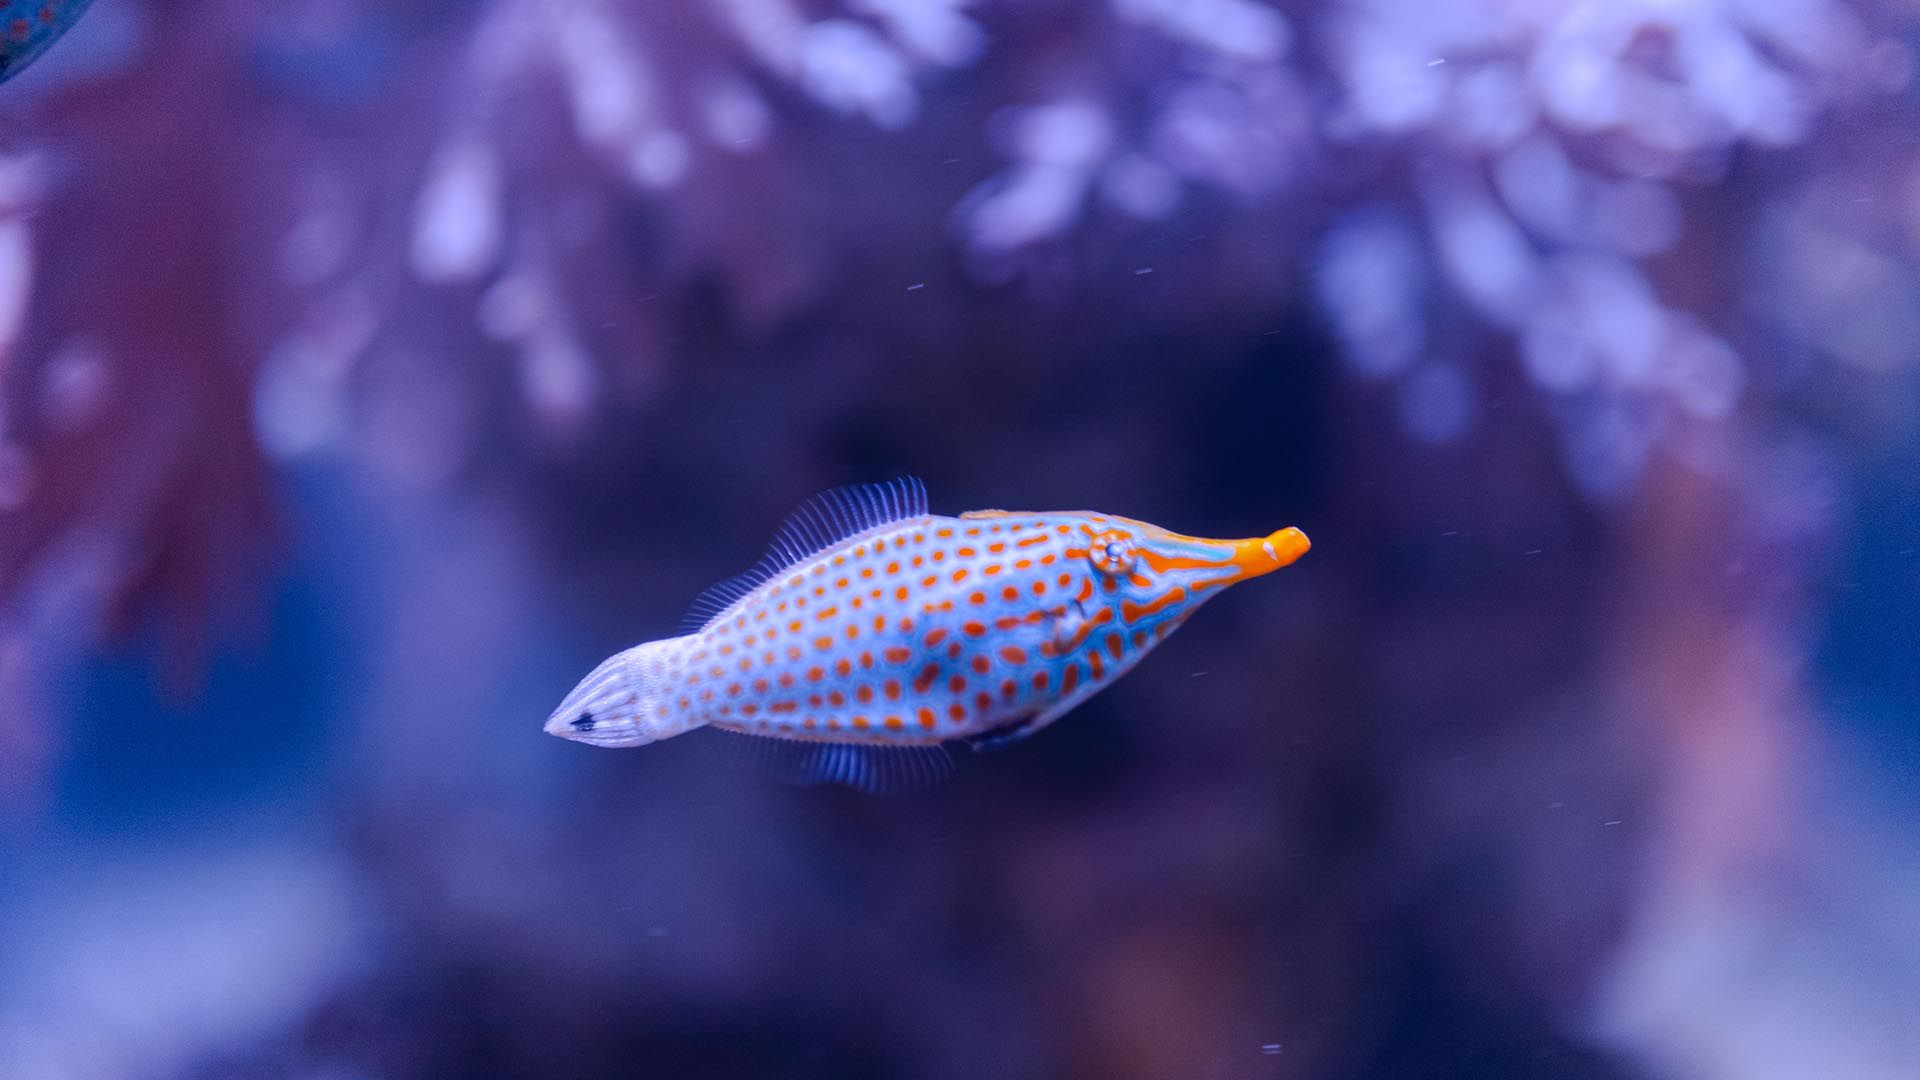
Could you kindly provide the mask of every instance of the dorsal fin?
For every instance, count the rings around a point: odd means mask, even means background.
[[[681,634],[695,633],[710,625],[748,593],[783,570],[846,539],[888,524],[926,516],[929,512],[925,486],[917,477],[903,476],[883,483],[844,486],[823,491],[800,505],[781,525],[761,559],[744,573],[717,583],[697,596],[682,621]]]

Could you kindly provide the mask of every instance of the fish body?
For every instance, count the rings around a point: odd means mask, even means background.
[[[977,511],[956,518],[929,514],[918,482],[910,479],[819,495],[787,522],[760,567],[716,588],[696,604],[698,629],[617,653],[584,679],[547,721],[553,734],[603,746],[637,746],[705,726],[786,740],[919,747],[961,739],[980,747],[1013,741],[1039,730],[1129,669],[1204,603],[1228,586],[1287,565],[1307,550],[1306,536],[1291,527],[1250,540],[1212,540],[1179,535],[1136,520],[1102,513]]]
[[[0,83],[10,79],[35,60],[85,12],[92,0],[23,0],[15,3],[0,3]]]

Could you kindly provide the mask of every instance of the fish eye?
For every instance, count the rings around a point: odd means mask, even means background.
[[[1137,554],[1132,539],[1124,533],[1109,531],[1094,537],[1088,548],[1088,559],[1095,570],[1110,576],[1118,576],[1130,572],[1136,564]]]

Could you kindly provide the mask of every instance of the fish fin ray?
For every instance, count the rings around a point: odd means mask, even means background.
[[[859,744],[785,739],[714,728],[715,736],[704,740],[709,748],[765,777],[796,786],[836,784],[873,795],[890,795],[925,790],[945,780],[955,771],[952,759],[944,744],[900,745]]]
[[[890,746],[820,743],[812,745],[813,753],[804,758],[799,769],[797,782],[804,784],[837,783],[869,794],[884,795],[924,790],[948,778],[953,770],[953,763],[945,748],[938,744],[919,746]]]
[[[695,633],[711,625],[750,592],[787,569],[848,538],[897,522],[929,515],[926,487],[916,476],[902,476],[882,483],[838,487],[815,494],[790,514],[776,532],[761,559],[745,572],[714,584],[695,597],[680,625],[681,634]]]
[[[698,632],[717,620],[719,616],[767,579],[767,575],[759,574],[757,568],[713,584],[697,595],[683,617],[680,627],[681,635]]]

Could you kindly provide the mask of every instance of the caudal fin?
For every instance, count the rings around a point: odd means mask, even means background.
[[[612,656],[589,673],[551,714],[544,728],[550,734],[603,747],[626,747],[644,745],[703,726],[705,721],[695,718],[670,698],[668,672],[674,654],[685,645],[687,638],[676,638],[642,644]]]

